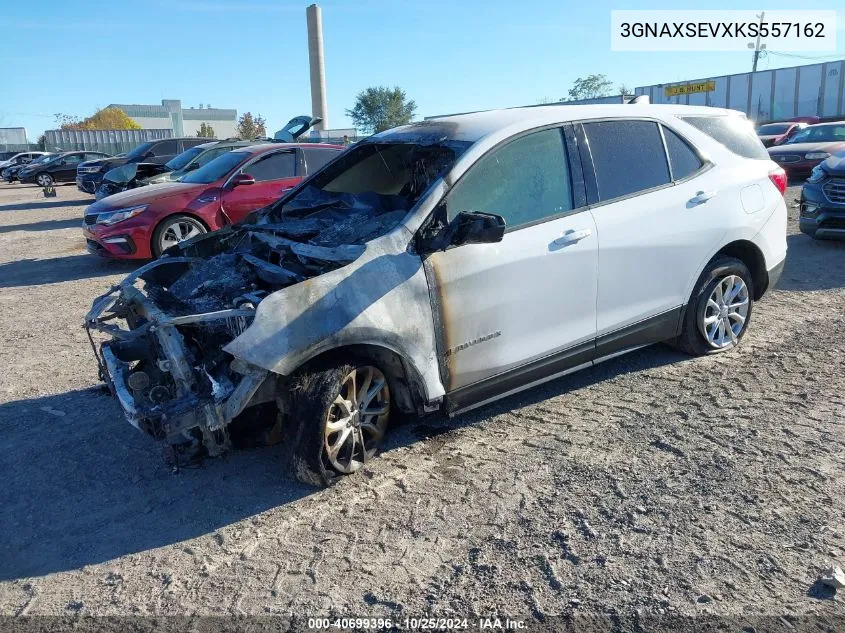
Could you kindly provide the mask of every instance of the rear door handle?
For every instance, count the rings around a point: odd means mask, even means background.
[[[551,244],[558,246],[562,246],[575,243],[590,236],[592,233],[592,229],[584,229],[580,230],[571,230],[567,231],[560,237],[554,240]]]
[[[717,191],[698,191],[694,197],[689,200],[690,205],[697,205],[705,203],[710,199],[717,195]]]

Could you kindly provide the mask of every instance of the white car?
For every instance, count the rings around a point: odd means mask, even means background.
[[[522,108],[437,118],[390,130],[356,144],[269,207],[240,224],[179,244],[95,301],[85,323],[112,338],[94,349],[101,369],[133,425],[171,444],[174,453],[225,452],[247,409],[263,404],[266,424],[286,423],[297,477],[322,486],[358,469],[377,453],[392,415],[443,411],[454,414],[646,345],[667,340],[693,355],[725,352],[738,344],[748,329],[754,303],[777,282],[786,258],[785,173],[773,163],[744,115],[729,110],[671,105],[601,105]]]

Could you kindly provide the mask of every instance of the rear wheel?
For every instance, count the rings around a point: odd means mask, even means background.
[[[197,219],[187,215],[179,214],[165,219],[156,229],[152,239],[151,248],[154,256],[158,258],[164,250],[181,242],[201,234],[208,233],[206,227]]]
[[[41,173],[36,177],[36,181],[39,186],[44,187],[49,186],[53,184],[53,179],[51,175],[46,173]]]
[[[681,349],[693,355],[700,355],[724,352],[737,346],[747,330],[750,321],[753,304],[753,282],[749,269],[740,259],[724,256],[715,258],[705,267],[687,306],[681,335],[677,342]]]
[[[379,369],[365,361],[332,367],[301,375],[293,397],[292,418],[295,425],[291,448],[291,462],[294,475],[304,483],[320,486],[331,486],[342,476],[357,472],[368,461],[374,458],[380,449],[388,424],[390,412],[390,392],[387,379]]]

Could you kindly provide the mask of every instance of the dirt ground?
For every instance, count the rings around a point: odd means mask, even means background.
[[[845,243],[814,242],[797,231],[795,202],[799,187],[790,188],[789,256],[779,287],[755,307],[751,329],[738,351],[694,360],[663,346],[648,348],[510,398],[450,421],[437,416],[394,429],[385,453],[364,472],[327,491],[314,491],[290,479],[281,446],[242,451],[172,475],[157,446],[125,422],[117,404],[99,389],[93,356],[81,324],[92,299],[134,267],[102,261],[86,254],[79,224],[89,198],[69,186],[57,187],[58,198],[46,201],[38,188],[0,184],[0,525],[0,614],[166,615],[189,614],[482,615],[543,616],[578,613],[660,613],[748,615],[843,614],[843,589],[837,595],[815,582],[823,569],[845,557]]]

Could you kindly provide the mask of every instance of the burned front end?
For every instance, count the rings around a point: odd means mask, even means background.
[[[86,325],[99,365],[100,375],[118,399],[130,423],[157,439],[165,440],[172,445],[187,443],[197,447],[201,444],[212,455],[229,446],[225,427],[248,406],[272,400],[274,387],[265,370],[240,363],[224,353],[221,348],[247,328],[262,295],[251,290],[237,270],[226,271],[219,277],[206,278],[211,272],[207,261],[175,256],[148,265],[95,301],[86,319]],[[96,344],[94,331],[111,336],[109,340]]]
[[[173,248],[175,252],[144,266],[94,301],[85,323],[99,366],[100,375],[122,406],[129,422],[149,435],[173,445],[187,444],[213,455],[228,449],[230,441],[227,427],[247,409],[261,403],[274,403],[280,376],[229,355],[223,348],[250,327],[260,303],[274,292],[349,264],[365,251],[363,243],[397,225],[405,214],[403,201],[336,196],[305,217],[292,217],[278,222],[267,216],[257,223],[225,228]]]

